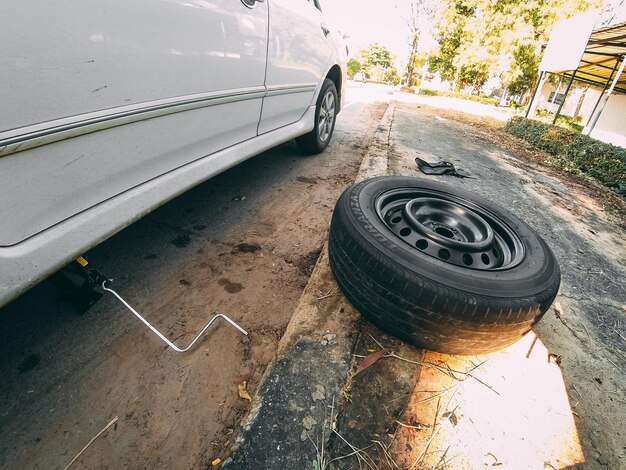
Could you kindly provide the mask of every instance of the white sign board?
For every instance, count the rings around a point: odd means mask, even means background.
[[[539,71],[556,72],[571,71],[577,69],[590,37],[595,25],[599,18],[599,10],[591,10],[587,12],[578,14],[568,19],[555,23],[541,62],[539,67]]]

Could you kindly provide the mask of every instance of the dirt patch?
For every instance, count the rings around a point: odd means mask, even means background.
[[[296,180],[303,183],[311,184],[315,184],[317,183],[317,179],[303,176],[299,176],[295,178],[297,179]]]
[[[256,243],[241,243],[237,245],[237,251],[244,253],[253,253],[261,249],[260,245]]]
[[[218,282],[219,285],[223,286],[224,290],[229,293],[234,294],[232,293],[237,293],[244,289],[243,285],[239,283],[230,281],[230,280],[225,278],[221,278]]]
[[[310,276],[311,274],[323,247],[319,245],[319,247],[315,249],[310,251],[304,255],[299,257],[294,263],[294,266],[298,268],[303,275]]]
[[[170,241],[171,244],[179,248],[183,248],[188,246],[191,242],[191,238],[189,234],[186,234],[182,233],[184,234],[180,234]]]

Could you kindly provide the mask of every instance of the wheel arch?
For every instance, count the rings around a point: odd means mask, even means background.
[[[339,65],[335,63],[329,70],[326,76],[326,78],[330,79],[335,85],[337,91],[338,97],[338,106],[337,113],[341,111],[342,100],[343,94],[343,84],[342,71]]]

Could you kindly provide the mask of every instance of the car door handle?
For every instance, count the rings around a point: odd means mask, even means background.
[[[323,23],[320,25],[323,32],[326,37],[329,35],[330,31],[330,29],[325,25],[327,24]]]

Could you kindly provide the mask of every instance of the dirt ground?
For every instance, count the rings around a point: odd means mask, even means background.
[[[237,386],[245,382],[251,396],[271,359],[325,241],[330,217],[337,197],[352,182],[368,144],[387,105],[358,103],[341,113],[331,148],[317,157],[300,156],[293,141],[265,153],[213,179],[178,198],[86,254],[88,260],[114,280],[113,287],[178,345],[186,345],[215,310],[226,314],[251,333],[246,337],[223,322],[210,331],[193,352],[179,355],[168,349],[109,294],[81,316],[50,280],[39,285],[0,312],[1,381],[0,386],[0,466],[4,468],[63,468],[112,418],[119,420],[80,457],[75,468],[200,468],[231,453],[233,432],[250,403],[239,395]]]

